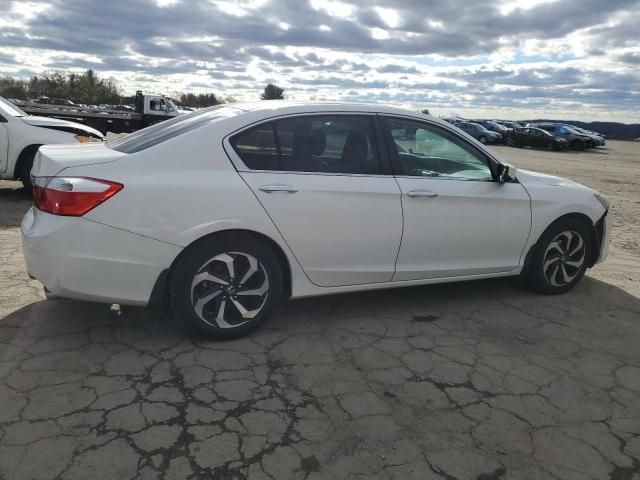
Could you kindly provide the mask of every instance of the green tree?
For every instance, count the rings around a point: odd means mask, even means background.
[[[217,96],[213,93],[207,94],[203,94],[183,93],[179,98],[179,103],[184,106],[203,108],[201,107],[207,107],[224,103],[223,99]]]
[[[422,108],[421,113],[428,115],[430,115],[430,113],[429,109],[425,109],[427,108],[423,109]]]
[[[46,71],[31,79],[29,83],[29,92],[32,97],[43,96],[67,99],[79,103],[97,104],[104,103],[120,103],[120,95],[117,85],[112,80],[102,79],[92,70],[88,70],[80,74],[63,72],[54,70],[55,71]]]
[[[24,81],[18,80],[11,77],[0,77],[0,96],[7,98],[14,98],[22,100],[26,100],[28,95],[27,96],[28,88],[28,83]]]
[[[275,100],[284,99],[284,89],[281,88],[273,84],[269,83],[265,88],[261,96],[261,100]]]

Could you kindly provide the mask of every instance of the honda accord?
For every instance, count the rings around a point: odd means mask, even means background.
[[[169,120],[107,143],[41,147],[31,172],[35,202],[22,221],[23,247],[29,274],[42,282],[49,295],[124,305],[164,305],[188,328],[218,339],[241,336],[261,324],[281,299],[395,287],[519,275],[536,291],[552,295],[572,289],[589,268],[606,257],[608,240],[607,200],[597,192],[568,180],[514,168],[457,127],[432,117],[400,109],[355,104],[265,101],[212,107]]]

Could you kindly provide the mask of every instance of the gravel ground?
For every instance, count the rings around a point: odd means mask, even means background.
[[[192,478],[311,479],[576,479],[640,480],[640,246],[640,144],[612,142],[596,152],[556,153],[496,147],[501,156],[518,166],[566,176],[598,189],[612,199],[613,236],[610,261],[592,270],[570,294],[551,297],[531,294],[510,279],[412,288],[293,301],[283,306],[267,325],[249,338],[219,344],[188,338],[171,321],[142,309],[110,310],[106,306],[70,301],[45,302],[41,286],[27,277],[19,244],[19,220],[30,203],[16,182],[0,182],[0,479],[179,479]]]

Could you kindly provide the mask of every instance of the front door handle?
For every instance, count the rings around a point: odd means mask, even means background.
[[[427,198],[436,198],[439,194],[428,190],[413,190],[408,192],[407,193],[406,195],[412,198],[424,197]]]
[[[299,190],[293,186],[289,185],[279,184],[269,184],[271,185],[266,185],[259,187],[259,190],[268,193],[278,192],[291,193],[295,193]]]

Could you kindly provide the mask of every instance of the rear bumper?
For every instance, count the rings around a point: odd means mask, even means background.
[[[182,249],[176,246],[124,231],[82,218],[54,216],[31,208],[24,217],[21,225],[23,251],[29,275],[35,277],[52,293],[57,296],[82,300],[129,305],[147,305],[155,283],[162,271],[168,267]]]

